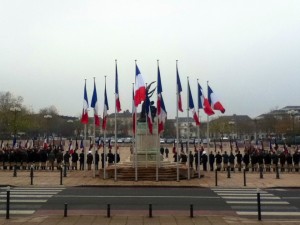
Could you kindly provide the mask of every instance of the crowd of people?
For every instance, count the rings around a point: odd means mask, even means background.
[[[192,168],[198,169],[198,165],[202,165],[203,172],[208,170],[213,171],[217,169],[218,171],[230,169],[232,171],[242,171],[243,168],[247,171],[259,171],[260,168],[267,172],[276,171],[277,168],[282,172],[293,172],[291,171],[299,172],[300,151],[299,147],[291,148],[289,149],[285,146],[282,147],[276,146],[273,148],[266,150],[253,147],[255,146],[250,146],[243,149],[243,154],[239,149],[231,150],[228,152],[221,149],[214,152],[210,150],[209,155],[202,146],[198,149],[196,146],[193,154],[192,150],[188,152],[182,148],[179,155],[177,157],[177,152],[175,147],[173,147],[173,154],[174,162],[179,162],[186,165],[189,164],[189,167]]]
[[[105,164],[109,165],[115,162],[120,163],[120,156],[118,151],[116,155],[112,153],[110,146],[107,153],[105,157],[102,149],[101,151],[101,146],[97,147],[93,156],[92,149],[89,150],[86,156],[85,155],[83,149],[79,149],[77,148],[69,150],[64,150],[63,146],[50,145],[46,147],[41,147],[25,148],[23,147],[15,148],[7,146],[0,149],[0,168],[4,170],[12,170],[15,166],[17,170],[18,169],[29,169],[32,167],[37,170],[44,170],[48,169],[50,170],[59,169],[63,166],[66,166],[66,169],[71,170],[84,170],[85,162],[88,170],[91,170],[93,164],[95,163],[95,169],[98,170],[99,166],[100,158],[101,160],[101,168],[104,168]],[[102,153],[99,154],[100,150]]]

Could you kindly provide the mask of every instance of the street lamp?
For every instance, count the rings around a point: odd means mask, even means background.
[[[47,140],[49,137],[49,121],[52,117],[52,115],[48,114],[46,115],[44,115],[45,120],[46,118],[47,124]]]
[[[293,127],[292,125],[293,135],[293,141],[295,146],[296,142],[295,129],[295,116],[298,112],[295,110],[290,110],[289,112],[288,110],[288,114],[292,117],[292,121]]]
[[[231,131],[232,135],[231,133],[233,139],[233,127],[235,124],[235,122],[233,121],[229,121],[228,124],[230,125]]]
[[[15,107],[11,107],[10,110],[10,111],[14,112],[14,136],[16,139],[17,129],[17,122],[16,124],[17,118],[17,112],[20,112],[21,110],[21,108],[16,106]]]

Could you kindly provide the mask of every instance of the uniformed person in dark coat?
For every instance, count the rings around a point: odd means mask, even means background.
[[[87,160],[88,170],[91,170],[91,166],[93,162],[93,156],[91,151],[89,151],[87,155]]]
[[[201,156],[201,161],[203,165],[203,171],[207,171],[207,165],[208,157],[206,153],[206,151],[203,151],[202,155]]]
[[[220,152],[217,152],[216,157],[215,155],[216,161],[217,170],[220,171],[221,169],[222,159],[222,155],[221,157]]]
[[[238,166],[236,166],[238,169],[238,171],[241,171],[242,165],[242,159],[243,157],[241,153],[240,152],[239,150],[238,153],[236,155],[236,160],[237,164],[236,165]]]
[[[77,149],[75,149],[75,150],[71,156],[72,166],[72,170],[77,170],[77,164],[79,157],[78,156]]]
[[[209,159],[210,171],[213,171],[214,169],[215,156],[214,155],[212,152],[212,150],[209,155]]]
[[[246,150],[245,153],[243,157],[243,161],[245,165],[245,170],[248,171],[249,171],[250,156],[248,152]]]
[[[235,157],[232,152],[231,152],[229,156],[229,160],[230,170],[234,172],[235,158]]]
[[[272,157],[271,155],[273,169],[274,173],[276,170],[277,165],[278,167],[278,156],[274,151],[272,155]]]
[[[95,154],[95,170],[98,170],[98,166],[100,158],[98,151],[96,151]]]
[[[84,170],[84,157],[85,159],[84,154],[84,150],[82,150],[79,156],[80,170]]]

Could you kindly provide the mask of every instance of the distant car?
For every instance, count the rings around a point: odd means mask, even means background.
[[[119,138],[117,141],[117,143],[123,143],[124,141],[124,139],[123,138]]]
[[[132,138],[128,137],[124,139],[124,143],[132,143]]]

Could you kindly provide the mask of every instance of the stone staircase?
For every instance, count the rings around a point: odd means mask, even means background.
[[[177,168],[176,164],[168,164],[158,168],[158,180],[161,181],[176,181],[177,179]],[[139,181],[156,181],[156,165],[151,164],[146,167],[147,166],[143,165],[138,166],[137,171],[137,176]],[[126,164],[125,162],[125,164],[117,166],[117,180],[131,181],[135,181],[135,168],[131,166],[133,165],[131,164]],[[179,173],[180,179],[187,179],[187,175],[188,171],[187,167],[182,165],[179,165]],[[113,165],[107,167],[106,172],[107,179],[112,179],[114,178],[115,168]],[[189,177],[194,178],[196,175],[192,169]],[[103,177],[103,170],[100,170],[100,174],[99,172],[100,177]]]

